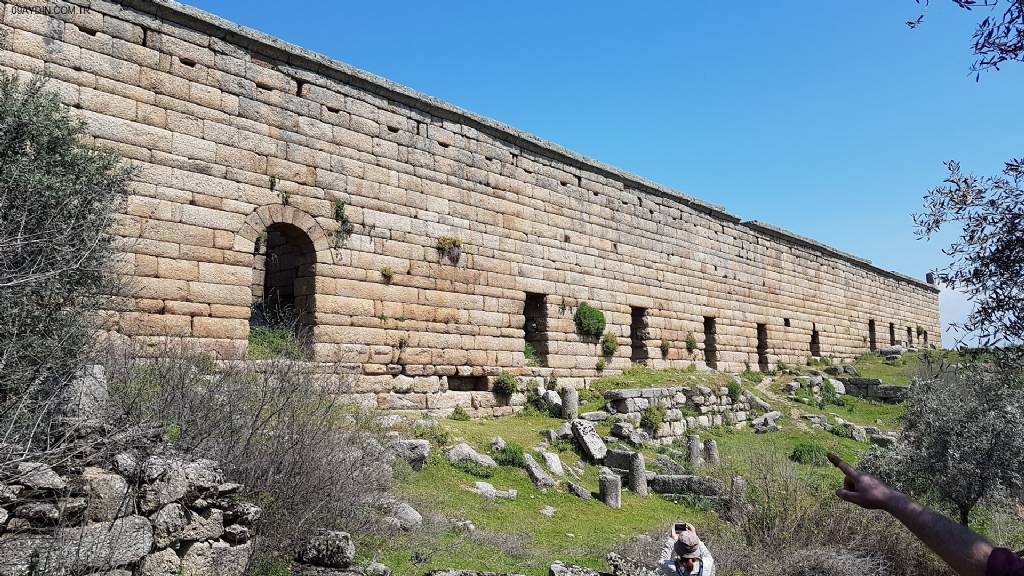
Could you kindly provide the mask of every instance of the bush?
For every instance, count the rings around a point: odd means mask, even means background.
[[[395,274],[394,270],[390,267],[387,266],[380,269],[380,273],[383,280],[385,284],[391,284],[393,280]]]
[[[287,359],[296,360],[307,359],[309,355],[309,350],[294,332],[288,328],[269,326],[251,326],[249,336],[248,357],[253,360]]]
[[[686,349],[688,353],[693,354],[697,347],[697,342],[695,337],[691,331],[687,335],[685,343]]]
[[[453,264],[457,264],[460,259],[463,244],[462,239],[454,236],[446,236],[438,239],[436,247],[439,253],[446,258]]]
[[[524,453],[524,448],[519,444],[512,442],[507,442],[502,450],[494,452],[494,459],[499,465],[516,467],[520,468],[524,468],[526,464]]]
[[[421,424],[413,426],[413,436],[416,438],[429,440],[434,447],[439,450],[451,443],[451,434],[449,430],[440,424],[428,425]]]
[[[604,356],[613,356],[617,351],[619,346],[617,338],[610,333],[605,333],[601,340],[601,351]]]
[[[800,442],[794,448],[789,457],[792,461],[803,464],[815,466],[825,466],[829,463],[826,457],[826,450],[822,447],[809,442]]]
[[[114,236],[109,232],[127,195],[132,170],[114,154],[92,150],[83,145],[84,123],[71,115],[55,93],[45,90],[45,81],[37,78],[21,84],[14,76],[0,73],[0,202],[0,367],[0,462],[61,459],[66,442],[78,441],[74,435],[62,436],[64,405],[60,396],[92,352],[96,329],[96,310],[103,306],[106,296],[122,289],[127,297],[132,286],[117,287],[110,266],[114,252]]]
[[[601,371],[602,371],[607,367],[607,363],[605,359],[603,358],[599,358],[596,363],[595,366],[596,370]]]
[[[660,344],[660,350],[663,357],[667,357],[671,349],[672,343],[668,340],[663,339]]]
[[[732,381],[728,386],[728,394],[733,403],[738,403],[742,395],[743,389],[739,383]]]
[[[653,434],[664,421],[666,412],[665,408],[658,406],[650,406],[642,413],[640,425],[643,429]]]
[[[522,414],[527,414],[531,413],[538,414],[548,414],[548,409],[546,400],[531,387],[526,391],[527,400]]]
[[[460,461],[451,463],[452,467],[478,478],[490,478],[494,472],[493,468],[483,466],[475,462],[467,460]]]
[[[513,395],[517,390],[518,386],[518,382],[515,376],[509,372],[505,371],[501,371],[495,378],[493,384],[493,392],[496,394],[507,398]]]
[[[378,414],[343,402],[336,393],[336,377],[314,374],[305,363],[277,360],[257,364],[238,362],[215,366],[209,356],[179,346],[159,351],[160,357],[140,359],[131,350],[105,359],[112,405],[122,417],[111,424],[150,428],[157,424],[174,431],[173,450],[219,461],[227,479],[245,485],[244,496],[265,509],[258,530],[260,535],[257,559],[290,557],[299,541],[315,528],[371,532],[387,528],[380,522],[390,511],[388,492],[393,473],[384,447],[386,440]]]
[[[597,338],[601,336],[605,329],[606,323],[604,313],[600,310],[590,305],[586,302],[581,302],[575,313],[574,318],[577,333],[583,336]]]
[[[820,391],[823,404],[829,404],[839,406],[845,405],[845,403],[837,391],[835,387],[828,378],[824,378],[820,386]]]
[[[540,356],[533,343],[526,341],[524,344],[524,358],[527,366],[534,367],[539,366],[541,362]]]
[[[456,421],[466,421],[470,420],[470,417],[463,407],[462,405],[456,405],[452,412],[449,416],[449,419]]]
[[[751,371],[749,368],[741,373],[741,378],[742,378],[753,383],[758,384],[762,382],[765,376],[763,373],[759,372]]]

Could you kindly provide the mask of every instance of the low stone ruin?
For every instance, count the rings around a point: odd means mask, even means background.
[[[874,378],[849,377],[839,379],[845,386],[847,394],[861,398],[875,400],[888,403],[898,403],[909,399],[910,388],[906,386],[889,385],[883,384],[881,380]]]
[[[19,576],[28,572],[31,565],[41,573],[76,573],[105,572],[110,575],[177,576],[183,572],[191,576],[241,576],[251,553],[251,528],[261,515],[261,509],[236,497],[242,486],[225,482],[215,462],[166,455],[151,456],[139,462],[131,453],[116,456],[114,469],[91,467],[56,470],[42,463],[20,462],[16,482],[0,487],[0,522],[4,532],[0,537],[0,576]]]
[[[613,390],[603,393],[607,403],[605,410],[620,421],[630,424],[634,429],[620,428],[619,433],[627,440],[639,428],[645,411],[652,407],[665,409],[664,418],[650,434],[652,441],[661,444],[670,444],[677,438],[684,437],[688,430],[701,427],[741,424],[749,420],[752,407],[757,408],[748,392],[735,399],[731,398],[727,387],[712,388],[704,386],[679,386],[681,387],[624,389]]]

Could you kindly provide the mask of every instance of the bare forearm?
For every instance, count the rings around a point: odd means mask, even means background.
[[[992,545],[966,527],[951,520],[945,516],[933,511],[902,494],[897,492],[884,508],[899,520],[932,550],[935,552],[961,576],[985,576],[988,559],[993,549]]]

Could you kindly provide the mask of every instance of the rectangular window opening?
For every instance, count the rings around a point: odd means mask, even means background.
[[[486,376],[454,376],[448,376],[448,389],[451,391],[488,391],[488,380]]]
[[[907,345],[909,346],[913,346],[913,332],[912,328],[908,326],[907,328],[906,326],[907,341]]]
[[[788,328],[789,327],[791,327],[791,322],[790,318],[784,318],[784,326]]]
[[[763,372],[768,372],[770,369],[768,355],[768,333],[766,324],[757,324],[757,345],[758,367]]]
[[[545,294],[527,292],[523,311],[524,319],[524,352],[528,366],[546,366],[549,342],[547,319],[547,307]]]
[[[716,323],[716,318],[712,317],[704,317],[703,321],[704,335],[704,356],[705,364],[710,368],[717,369],[718,365],[717,348],[716,336],[717,332]]]
[[[649,332],[646,308],[632,307],[631,312],[630,339],[631,343],[631,361],[641,363],[645,362],[648,358],[647,340],[649,336]]]
[[[870,319],[868,325],[869,337],[869,350],[874,353],[877,349],[876,324],[874,319]]]
[[[820,335],[818,330],[814,326],[812,330],[810,342],[810,352],[812,357],[821,357]]]
[[[896,346],[896,336],[895,327],[894,323],[889,323],[889,330],[890,346]]]

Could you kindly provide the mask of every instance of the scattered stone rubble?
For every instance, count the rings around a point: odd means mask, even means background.
[[[183,571],[191,576],[240,576],[251,553],[252,526],[262,514],[259,508],[236,497],[242,486],[225,482],[214,461],[188,459],[172,454],[154,455],[139,462],[136,456],[125,453],[116,458],[116,470],[98,467],[70,468],[61,472],[41,463],[20,462],[16,482],[2,487],[0,517],[6,520],[0,540],[0,576],[14,576],[26,573],[33,562],[43,573],[64,570],[72,572],[128,571],[145,576],[175,576]]]

